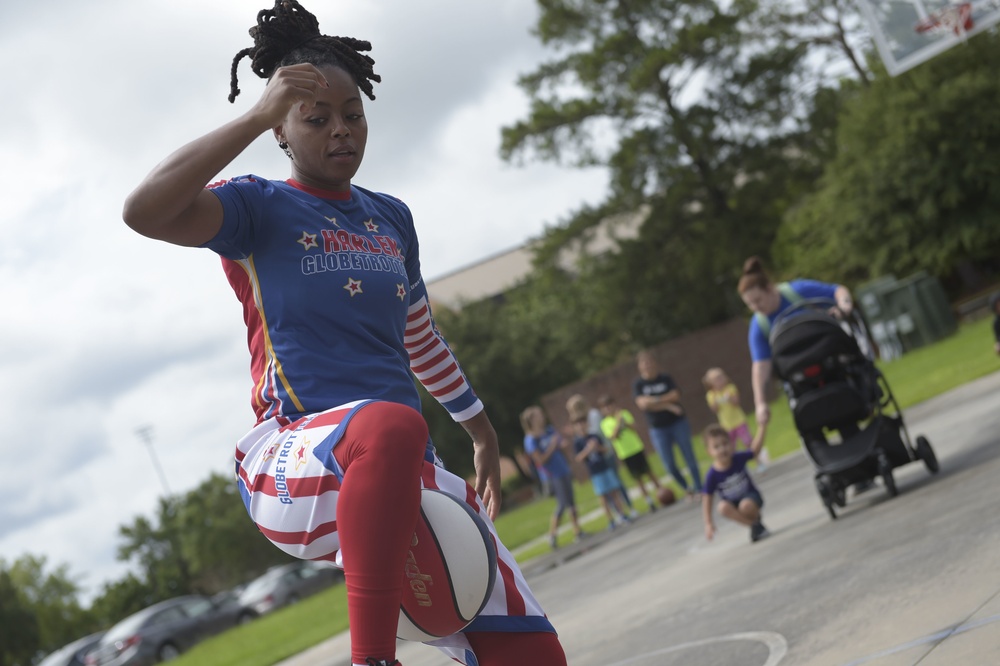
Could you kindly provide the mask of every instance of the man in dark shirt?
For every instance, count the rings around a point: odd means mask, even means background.
[[[680,390],[671,376],[660,371],[658,363],[650,351],[642,351],[637,356],[639,376],[632,385],[636,406],[646,414],[652,442],[667,469],[691,500],[696,499],[702,493],[702,481],[693,448],[690,426],[680,401]],[[673,452],[674,444],[679,447],[691,477],[690,485],[677,466]]]

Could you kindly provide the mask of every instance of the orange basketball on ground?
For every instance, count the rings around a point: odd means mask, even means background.
[[[677,500],[674,492],[670,487],[664,486],[657,491],[657,499],[662,506],[668,506],[672,504]]]

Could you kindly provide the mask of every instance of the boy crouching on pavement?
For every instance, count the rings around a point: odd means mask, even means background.
[[[749,451],[736,451],[728,432],[719,424],[712,424],[705,429],[702,439],[713,462],[706,475],[703,498],[703,513],[707,540],[712,540],[715,533],[712,502],[715,494],[719,494],[718,511],[723,517],[749,527],[751,543],[766,537],[770,534],[761,521],[762,496],[752,480],[746,468],[747,464],[759,454],[763,440],[761,431],[753,440]]]

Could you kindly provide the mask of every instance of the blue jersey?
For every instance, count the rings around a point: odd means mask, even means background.
[[[789,283],[792,289],[803,299],[824,298],[833,300],[837,285],[830,284],[812,280],[797,279]],[[748,340],[752,361],[770,360],[772,356],[771,346],[767,337],[761,329],[756,317],[752,317],[748,333]],[[779,308],[766,317],[772,325],[778,316],[792,305],[785,296],[781,295]]]
[[[307,187],[293,181],[272,181],[251,175],[210,186],[224,207],[223,224],[217,235],[204,245],[221,255],[227,277],[243,306],[251,357],[252,405],[259,423],[273,417],[288,421],[360,399],[387,400],[420,409],[420,398],[413,380],[414,375],[458,422],[472,417],[483,408],[433,321],[420,271],[417,237],[409,209],[399,199],[352,186],[349,192],[331,192]]]

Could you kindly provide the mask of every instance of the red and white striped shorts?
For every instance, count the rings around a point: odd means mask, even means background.
[[[236,453],[238,484],[249,514],[262,533],[281,550],[301,559],[326,560],[342,566],[336,518],[337,501],[344,472],[332,454],[353,414],[372,401],[357,401],[306,417],[282,428],[273,418],[256,426],[238,442]],[[496,546],[498,558],[497,584],[483,612],[465,631],[554,631],[528,586],[513,556],[501,542],[480,498],[466,481],[444,469],[439,458],[431,452],[422,470],[422,487],[438,489],[464,501],[478,512],[488,526]],[[450,657],[467,664],[476,664],[467,640],[459,634],[432,642]]]

